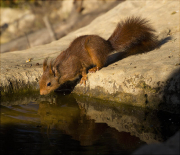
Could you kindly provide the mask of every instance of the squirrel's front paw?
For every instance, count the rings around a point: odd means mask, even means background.
[[[99,67],[94,67],[88,70],[89,73],[94,73],[99,70]]]
[[[84,86],[86,86],[87,76],[84,76],[81,78],[80,85],[84,84]]]

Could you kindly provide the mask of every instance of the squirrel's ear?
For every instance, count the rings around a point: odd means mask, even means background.
[[[54,68],[54,76],[57,81],[59,81],[60,76],[61,78],[60,74],[56,68]]]
[[[50,62],[49,69],[49,73],[54,75],[54,73],[52,65],[52,59]]]
[[[54,66],[53,65],[52,70],[54,74],[55,77],[56,74],[56,70]]]
[[[44,62],[43,63],[43,72],[46,70],[48,66],[47,65],[48,58],[45,58]]]

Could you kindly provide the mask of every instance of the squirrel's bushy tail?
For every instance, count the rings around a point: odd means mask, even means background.
[[[126,20],[119,23],[118,24],[112,35],[109,37],[108,42],[109,40],[111,44],[113,49],[120,52],[126,52],[129,54],[133,54],[145,52],[153,49],[157,47],[158,43],[158,41],[156,35],[154,34],[155,30],[149,25],[149,21],[146,20],[139,17],[129,17],[131,18],[127,18]]]

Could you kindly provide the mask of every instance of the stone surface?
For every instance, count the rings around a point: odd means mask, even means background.
[[[157,31],[157,35],[159,35],[159,39],[162,39],[162,44],[160,48],[144,54],[127,57],[119,61],[115,62],[116,55],[114,54],[109,57],[109,65],[96,73],[88,74],[88,81],[86,87],[78,85],[75,87],[74,92],[109,100],[116,101],[138,106],[156,109],[161,109],[173,112],[178,112],[178,108],[180,100],[179,96],[180,88],[180,84],[179,80],[180,76],[179,32],[179,1],[171,1],[165,0],[160,2],[152,1],[127,1],[120,4],[116,7],[103,15],[95,19],[91,24],[76,31],[57,41],[55,41],[49,44],[34,47],[27,50],[4,53],[1,54],[1,94],[21,92],[32,90],[39,90],[38,81],[42,73],[42,63],[45,57],[55,58],[62,51],[67,48],[71,41],[75,39],[76,37],[87,34],[96,34],[106,39],[110,36],[119,21],[130,16],[140,16],[146,18],[148,18]],[[31,58],[32,58],[30,62],[26,63],[26,61]],[[37,65],[38,62],[41,65]]]

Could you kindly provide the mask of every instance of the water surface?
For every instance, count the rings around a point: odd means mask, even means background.
[[[123,154],[128,155],[141,146],[146,144],[162,142],[179,130],[180,125],[179,122],[179,115],[175,115],[159,111],[151,111],[153,110],[122,105],[114,102],[100,100],[83,96],[79,96],[75,94],[70,94],[66,95],[62,94],[54,94],[48,97],[40,97],[38,94],[34,95],[23,96],[19,99],[13,100],[13,96],[9,97],[11,99],[4,99],[1,106],[1,146],[2,154],[50,154],[79,155],[112,154]]]

